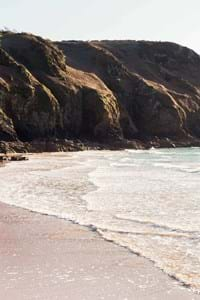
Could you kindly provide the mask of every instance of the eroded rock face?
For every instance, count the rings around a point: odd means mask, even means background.
[[[26,34],[22,34],[4,33],[1,38],[1,44],[4,49],[10,56],[10,58],[20,71],[18,80],[16,74],[13,73],[13,84],[6,82],[9,86],[10,94],[16,93],[11,102],[13,123],[18,133],[23,140],[45,137],[75,138],[82,137],[105,140],[111,137],[117,140],[121,135],[121,131],[119,123],[119,107],[116,99],[113,94],[97,76],[72,69],[65,64],[65,59],[63,53],[53,44],[38,37]],[[12,71],[10,66],[8,73]],[[24,72],[24,77],[20,74]]]
[[[37,36],[25,33],[21,34],[16,34],[9,32],[2,34],[1,39],[1,47],[6,51],[17,61],[26,66],[29,70],[37,72],[40,71],[52,76],[59,75],[63,70],[65,73],[65,61],[62,52],[49,41],[43,39]]]
[[[0,108],[0,140],[7,141],[17,141],[17,135],[14,128],[12,120],[8,118],[6,114]]]
[[[56,124],[58,115],[58,102],[48,89],[39,82],[33,76],[24,66],[19,64],[4,51],[5,50],[0,49],[0,74],[1,78],[0,83],[1,88],[0,97],[0,106],[2,110],[12,122],[15,131],[20,139],[25,140],[29,140],[40,137],[47,137],[53,134],[56,128]]]
[[[120,145],[129,144],[121,142],[124,138],[151,141],[158,143],[158,139],[185,140],[189,144],[192,137],[200,138],[200,57],[192,50],[170,43],[135,41],[116,41],[64,42],[54,43],[30,34],[18,34],[10,32],[1,32],[0,37],[0,141],[23,141],[63,139],[74,139],[87,140]]]
[[[67,62],[70,66],[75,68],[80,69],[85,72],[89,72],[97,75],[113,93],[117,99],[119,105],[120,113],[120,125],[124,136],[128,138],[134,138],[138,134],[138,130],[135,125],[133,118],[131,118],[130,114],[132,110],[132,104],[135,91],[135,86],[132,79],[131,75],[122,63],[114,56],[107,50],[88,42],[65,42],[61,43],[57,43],[58,47],[63,50],[66,56]],[[137,82],[137,77],[135,78]]]
[[[126,68],[132,73],[138,74],[143,78],[147,80],[158,84],[162,87],[164,87],[168,95],[174,99],[180,115],[181,112],[182,127],[186,133],[199,137],[200,127],[199,119],[200,109],[200,78],[199,74],[200,66],[200,56],[192,50],[174,43],[164,42],[131,41],[103,41],[94,43],[102,46],[101,47],[112,53],[115,57],[119,59]],[[170,127],[170,118],[169,120],[168,125]]]
[[[56,43],[65,53],[70,65],[88,72],[92,72],[98,75],[114,93],[124,110],[129,115],[136,130],[135,135],[140,137],[147,136],[172,137],[192,135],[199,137],[199,113],[200,79],[199,75],[200,65],[200,57],[194,51],[173,43],[168,43],[137,41],[102,41],[80,42],[67,42]]]

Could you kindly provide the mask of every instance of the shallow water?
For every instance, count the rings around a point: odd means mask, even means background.
[[[28,162],[12,163],[5,168],[0,168],[0,200],[5,202],[39,212],[54,215],[72,220],[83,225],[89,225],[95,227],[102,236],[130,249],[151,260],[159,267],[169,274],[200,292],[200,188],[199,184],[200,174],[200,148],[186,148],[184,149],[167,149],[144,151],[131,150],[114,152],[108,151],[92,151],[68,154],[33,155]]]

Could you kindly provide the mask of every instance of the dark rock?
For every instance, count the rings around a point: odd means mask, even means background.
[[[55,43],[30,34],[23,33],[1,32],[0,41],[0,151],[34,151],[71,151],[91,149],[111,149],[165,147],[173,147],[199,145],[200,131],[200,56],[190,49],[171,43],[136,41],[114,41],[66,42]]]

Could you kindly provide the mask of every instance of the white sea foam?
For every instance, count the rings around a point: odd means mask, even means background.
[[[150,259],[167,273],[172,275],[194,288],[200,291],[200,189],[199,185],[200,173],[200,153],[198,148],[192,149],[183,149],[139,151],[120,151],[116,152],[104,151],[92,151],[70,154],[33,155],[28,162],[18,162],[10,164],[5,168],[0,168],[0,200],[5,202],[35,211],[69,219],[84,225],[91,225],[96,228],[103,237],[124,246]]]

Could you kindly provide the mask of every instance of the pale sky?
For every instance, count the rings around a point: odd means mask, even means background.
[[[104,39],[123,39],[172,41],[190,47],[200,54],[200,0],[0,0],[0,28],[6,27],[20,31],[30,32],[54,40],[75,40],[79,39],[83,40]]]

